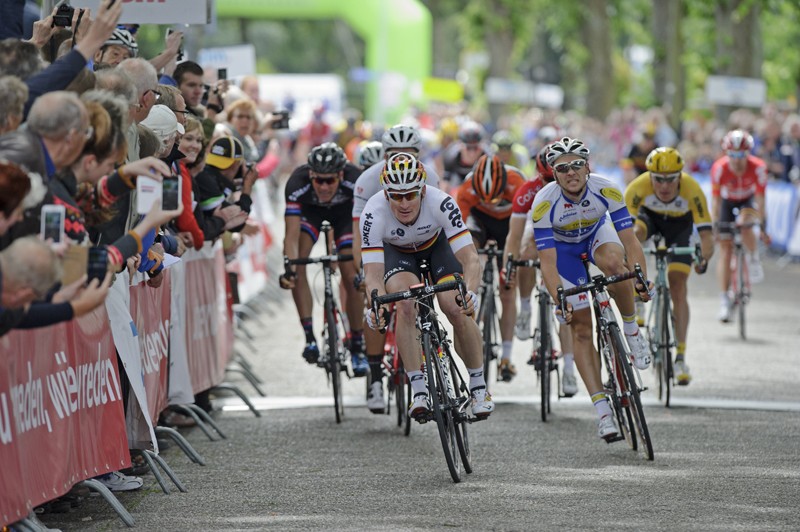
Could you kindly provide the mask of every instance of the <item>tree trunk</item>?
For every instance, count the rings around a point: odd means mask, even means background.
[[[667,63],[667,84],[665,90],[668,97],[666,101],[669,102],[668,119],[673,128],[679,130],[680,120],[686,104],[685,69],[682,62],[683,48],[683,37],[681,29],[681,22],[684,12],[683,0],[668,1],[667,25],[668,29],[668,43],[666,63]]]
[[[717,25],[716,42],[718,63],[716,73],[724,75],[757,78],[762,78],[763,49],[759,18],[761,8],[759,2],[748,2],[749,6],[746,12],[740,16],[736,11],[746,0],[717,0],[715,7],[715,17]],[[726,120],[733,108],[726,106],[719,106],[717,110],[718,118]]]
[[[586,111],[587,115],[602,121],[608,116],[613,104],[613,73],[611,31],[607,11],[607,0],[588,0],[585,4],[587,13],[583,23],[583,31],[586,47],[590,52],[588,65],[586,65],[586,72],[588,85],[586,99]]]
[[[487,31],[484,37],[484,40],[490,60],[488,72],[488,77],[508,78],[510,74],[510,61],[513,50],[514,42],[514,38],[510,29],[503,31]],[[509,16],[508,8],[499,0],[493,0],[487,7],[493,14],[501,20],[507,20]],[[496,122],[503,112],[505,106],[502,104],[489,104],[488,108],[492,121]]]

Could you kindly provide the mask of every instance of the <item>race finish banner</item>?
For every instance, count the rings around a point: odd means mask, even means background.
[[[124,4],[120,24],[206,24],[211,22],[212,2],[208,0],[116,0]],[[90,8],[94,17],[101,0],[70,0],[69,4],[76,8]],[[45,16],[51,13],[58,0],[44,0],[42,10]]]
[[[33,331],[16,330],[0,338],[0,525],[10,524],[24,517],[35,507],[67,492],[76,482],[130,466],[130,458],[125,431],[122,397],[116,356],[105,307],[101,308],[76,320]]]

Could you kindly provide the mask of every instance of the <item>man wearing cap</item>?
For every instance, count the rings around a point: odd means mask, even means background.
[[[147,117],[140,124],[155,132],[161,141],[161,146],[155,156],[162,159],[167,158],[171,153],[179,134],[183,135],[185,131],[183,125],[179,123],[176,114],[165,105],[157,104],[152,107]]]
[[[206,158],[206,165],[203,171],[195,177],[194,190],[196,203],[195,216],[206,240],[214,240],[226,230],[236,232],[241,230],[249,214],[252,202],[250,195],[253,185],[258,174],[254,167],[244,165],[243,147],[238,140],[230,136],[225,136],[216,140],[212,145]],[[233,201],[236,190],[242,191],[237,200]],[[241,181],[241,188],[238,188],[236,183]]]

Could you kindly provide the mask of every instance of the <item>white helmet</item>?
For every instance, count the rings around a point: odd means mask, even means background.
[[[384,148],[382,143],[378,141],[362,141],[359,146],[357,161],[357,164],[364,168],[371,166],[381,161],[383,161],[385,153]]]
[[[413,190],[422,188],[425,184],[427,176],[424,166],[414,155],[400,152],[391,156],[380,175],[381,184],[385,190],[402,191]]]
[[[553,166],[556,160],[558,160],[562,155],[573,154],[585,160],[588,159],[590,152],[583,142],[577,139],[573,139],[568,137],[563,137],[563,138],[550,144],[549,150],[547,154],[547,161],[549,165]]]
[[[382,137],[382,143],[385,150],[398,149],[416,149],[418,152],[421,148],[422,140],[418,130],[413,127],[399,124],[392,127],[385,131]]]

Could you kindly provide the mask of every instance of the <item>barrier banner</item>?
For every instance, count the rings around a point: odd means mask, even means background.
[[[65,493],[78,481],[130,466],[117,359],[105,307],[76,320],[32,331],[13,331],[0,339],[0,525],[9,524],[26,516],[32,508]]]
[[[224,381],[225,369],[231,356],[233,347],[233,332],[228,301],[227,276],[225,269],[225,261],[220,242],[213,246],[208,242],[201,251],[188,251],[182,258],[185,265],[184,290],[186,305],[185,338],[187,348],[189,368],[194,393],[199,393]]]
[[[174,341],[175,338],[185,339],[186,317],[186,298],[184,286],[185,268],[183,260],[170,266],[171,291],[170,334],[171,341],[169,348],[169,365],[168,404],[173,405],[189,404],[194,403],[194,396],[188,364],[186,345],[184,341]]]
[[[797,188],[793,184],[773,182],[767,186],[765,199],[768,222],[767,229],[773,245],[785,251],[789,244],[796,221],[798,198]]]
[[[147,397],[148,414],[153,424],[157,423],[159,414],[167,407],[168,385],[168,359],[170,344],[171,282],[169,269],[161,274],[164,278],[159,288],[150,288],[144,280],[130,287],[130,310],[139,338],[139,350],[145,393]]]

